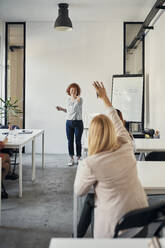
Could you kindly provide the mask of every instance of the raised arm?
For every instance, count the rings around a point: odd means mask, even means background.
[[[56,108],[58,111],[62,111],[66,113],[67,111],[68,110],[59,106],[56,106]]]
[[[128,132],[124,126],[118,115],[116,111],[113,107],[111,102],[107,95],[106,91],[102,82],[101,83],[97,82],[94,82],[93,85],[96,91],[98,97],[102,99],[106,107],[108,107],[108,115],[112,122],[113,122],[117,135],[117,136],[124,137],[129,141],[133,142],[132,141]]]

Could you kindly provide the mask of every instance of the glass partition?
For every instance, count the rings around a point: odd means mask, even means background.
[[[143,36],[140,41],[139,39],[136,44],[133,48],[129,48],[131,43],[138,33],[141,27],[141,22],[130,23],[125,22],[124,25],[124,74],[144,74],[144,40]]]
[[[24,128],[24,118],[25,108],[24,104],[25,100],[25,23],[6,23],[6,79],[5,96],[5,100],[10,100],[12,104],[16,102],[15,104],[20,111],[23,113],[21,114],[15,114],[14,111],[10,111],[10,114],[6,113],[6,123],[10,123],[10,124],[19,126],[20,128]]]

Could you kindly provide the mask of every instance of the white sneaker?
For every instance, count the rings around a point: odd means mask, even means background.
[[[77,166],[78,164],[81,159],[81,158],[76,156],[74,162]]]
[[[74,159],[70,157],[70,158],[68,162],[68,166],[73,166],[74,164]]]
[[[77,165],[78,165],[78,157],[76,155],[74,159],[74,164]]]

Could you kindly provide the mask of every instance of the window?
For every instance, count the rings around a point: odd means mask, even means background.
[[[12,103],[16,100],[18,100],[17,104],[19,108],[23,113],[17,117],[10,113],[8,122],[9,121],[12,125],[17,125],[21,128],[25,128],[25,23],[6,23],[6,59],[5,63],[6,68],[5,73],[5,99],[7,99],[11,98]]]
[[[136,36],[141,27],[142,23],[143,22],[124,22],[124,74],[143,74],[144,76],[144,38],[143,36],[140,41],[139,39],[134,47],[133,45],[133,48],[130,46],[133,40]]]

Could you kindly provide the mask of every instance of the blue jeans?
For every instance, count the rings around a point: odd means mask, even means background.
[[[83,121],[81,120],[67,120],[66,123],[66,132],[68,141],[68,145],[69,155],[72,156],[74,155],[74,136],[75,134],[76,144],[76,155],[79,157],[81,157],[81,147],[82,149],[81,143],[81,139],[83,131]]]

